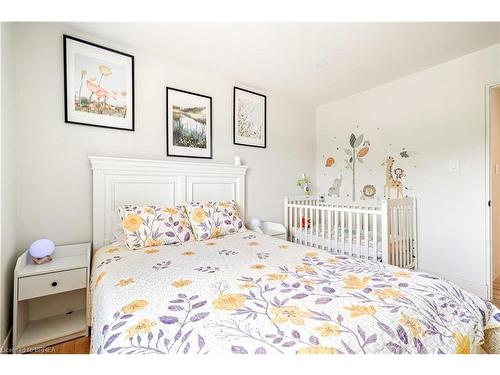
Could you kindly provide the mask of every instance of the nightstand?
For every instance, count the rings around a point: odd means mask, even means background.
[[[271,236],[286,240],[286,229],[283,225],[279,223],[267,222],[262,222],[261,227],[263,233]]]
[[[18,258],[14,273],[13,328],[13,352],[18,353],[26,352],[82,336],[88,336],[88,330],[86,318],[87,296],[90,274],[91,243],[87,243],[57,246],[52,255],[53,261],[39,265],[34,264],[27,250]]]

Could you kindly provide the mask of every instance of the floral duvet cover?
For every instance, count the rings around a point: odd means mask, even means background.
[[[500,328],[500,311],[490,303],[450,283],[430,274],[409,271],[379,263],[331,254],[249,231],[212,240],[133,250],[121,245],[110,245],[99,250],[94,254],[92,289],[92,353],[147,354],[192,354],[196,353],[277,354],[412,353],[470,353],[483,343],[486,330]]]

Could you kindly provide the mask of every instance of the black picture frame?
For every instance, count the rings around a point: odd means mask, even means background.
[[[135,131],[135,77],[134,56],[123,52],[94,43],[78,38],[63,33],[63,53],[64,75],[64,108],[65,122],[69,124],[83,125],[87,126],[111,129],[129,131]],[[67,41],[69,40],[84,44],[110,52],[130,58],[131,70],[131,124],[131,128],[127,128],[91,123],[80,121],[71,120],[69,114],[68,107],[69,109],[68,94],[68,73],[67,50]]]
[[[212,98],[213,97],[197,93],[166,86],[166,146],[167,156],[178,157],[190,158],[203,159],[213,159],[213,141],[212,102]],[[170,150],[169,143],[169,127],[174,125],[169,123],[169,91],[175,91],[180,93],[187,94],[204,98],[209,100],[209,106],[210,110],[209,116],[210,124],[208,136],[210,141],[210,149],[209,147],[210,155],[208,156],[199,156],[189,155],[174,153]]]
[[[234,86],[233,91],[233,144],[236,145],[251,147],[260,148],[267,148],[267,99],[266,95],[255,92],[239,87]],[[237,128],[236,119],[236,100],[237,90],[238,90],[264,98],[264,145],[255,145],[237,142],[236,137]]]

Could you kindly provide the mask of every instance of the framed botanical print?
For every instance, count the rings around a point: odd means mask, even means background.
[[[266,96],[242,88],[234,87],[233,100],[233,144],[242,145],[255,147],[266,148]]]
[[[66,35],[63,38],[64,60],[65,112],[65,121],[68,123],[116,129],[134,131],[134,56]]]
[[[212,158],[212,98],[208,96],[167,87],[166,91],[167,121],[167,156],[176,156],[198,158]]]

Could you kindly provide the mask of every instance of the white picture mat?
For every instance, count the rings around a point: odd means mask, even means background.
[[[119,54],[68,38],[65,39],[66,47],[66,74],[67,84],[66,97],[68,121],[94,125],[105,126],[126,129],[133,129],[133,108],[132,101],[133,91],[132,60],[130,57]],[[130,74],[126,74],[127,108],[127,112],[125,118],[88,113],[76,111],[74,107],[74,93],[79,89],[79,83],[74,82],[75,62],[75,54],[81,55],[96,59],[108,61],[113,64],[121,66]]]
[[[266,131],[265,127],[266,121],[266,97],[236,88],[235,91],[234,110],[235,128],[234,130],[235,134],[235,142],[238,143],[264,147],[266,144]],[[245,100],[253,105],[254,109],[251,119],[255,125],[260,127],[261,131],[261,137],[258,139],[250,137],[241,136],[239,133],[239,125],[238,120],[239,112],[238,107],[239,100]]]
[[[167,128],[168,136],[168,149],[170,155],[181,156],[203,157],[207,158],[211,157],[211,137],[212,132],[211,115],[211,98],[206,97],[179,91],[172,89],[168,89],[167,92],[168,97],[167,100],[168,107],[167,108],[168,124]],[[207,140],[205,149],[176,146],[173,143],[173,111],[172,109],[174,105],[184,107],[197,106],[204,105],[206,108],[206,131]]]

